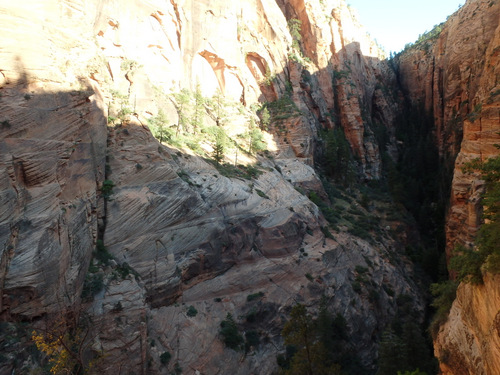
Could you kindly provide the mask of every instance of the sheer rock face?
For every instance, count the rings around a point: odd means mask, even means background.
[[[64,70],[65,60],[72,57],[71,45],[78,46],[81,54],[90,53],[67,21],[61,19],[60,27],[68,28],[67,35],[61,37],[55,24],[50,25],[36,22],[39,10],[44,14],[54,12],[57,18],[62,15],[57,8],[46,2],[37,9],[29,5],[7,11],[0,9],[0,21],[2,25],[2,50],[0,54],[0,239],[1,246],[0,275],[0,316],[4,319],[16,318],[27,319],[60,310],[76,301],[80,293],[93,246],[97,237],[98,206],[97,191],[103,180],[106,142],[106,124],[103,101],[97,86],[84,78],[79,81],[71,70]],[[76,71],[82,63],[75,62],[73,67]],[[56,40],[48,41],[50,35]],[[59,58],[66,53],[64,60]]]
[[[446,241],[448,257],[457,244],[472,244],[481,222],[481,211],[480,197],[483,190],[483,183],[477,173],[464,173],[463,168],[466,163],[478,158],[484,161],[489,157],[498,155],[498,149],[494,145],[500,143],[500,101],[498,79],[500,72],[499,56],[500,34],[499,16],[500,6],[499,1],[468,1],[463,7],[449,18],[437,40],[426,48],[412,48],[400,58],[400,76],[404,87],[411,100],[434,117],[436,141],[445,166],[453,170],[450,203],[446,224]],[[498,297],[498,279],[489,276],[484,286],[461,285],[447,323],[443,326],[435,341],[436,356],[441,359],[441,368],[444,374],[494,374],[499,372],[498,353],[500,346],[498,340],[497,313],[500,308]]]
[[[341,125],[366,179],[380,178],[381,156],[371,127],[377,123],[386,127],[393,147],[396,104],[385,92],[397,79],[342,0],[308,1],[247,0],[238,2],[182,0],[177,1],[57,0],[28,0],[0,8],[1,39],[0,62],[0,243],[1,319],[35,319],[77,305],[97,238],[101,238],[114,259],[102,272],[106,286],[82,307],[92,318],[92,350],[107,355],[98,365],[103,373],[161,373],[179,363],[186,373],[271,373],[277,369],[275,358],[282,343],[280,332],[291,306],[302,301],[314,310],[323,294],[328,298],[330,308],[346,318],[353,348],[363,365],[373,370],[377,355],[376,338],[397,313],[397,296],[410,296],[416,309],[422,309],[423,300],[411,278],[412,266],[404,260],[394,261],[399,246],[383,228],[380,232],[383,241],[369,243],[341,231],[334,239],[325,238],[320,229],[326,224],[317,207],[294,187],[324,192],[312,166],[320,146],[317,130]],[[195,88],[198,82],[207,97],[219,90],[246,106],[290,97],[297,109],[292,116],[282,116],[280,128],[271,126],[274,160],[261,158],[261,175],[251,180],[224,177],[204,158],[158,144],[145,124],[162,107],[171,123],[177,123],[177,112],[164,93]],[[260,347],[242,360],[242,354],[224,347],[217,332],[228,311],[237,319],[240,331],[258,331],[261,341]],[[133,104],[132,120],[120,127],[106,129],[106,116],[114,116],[121,110],[111,101],[116,92],[128,96]],[[480,118],[463,125],[470,128],[470,142],[461,147],[475,149],[474,124],[494,129],[498,108],[484,101]],[[470,84],[468,112],[491,92],[493,81]],[[498,51],[489,43],[490,61],[478,63],[471,77],[477,77],[483,69],[498,69]],[[290,19],[301,20],[301,38],[295,46],[287,24]],[[113,181],[113,192],[106,202],[98,196],[105,178]],[[439,118],[440,134],[447,134],[449,114]],[[486,17],[484,30],[476,33],[486,42],[492,17]],[[413,67],[402,64],[405,77],[414,77]],[[160,362],[164,352],[172,354],[169,367]],[[412,98],[418,94],[407,78]],[[8,363],[0,373],[13,373]],[[414,81],[430,82],[431,76]],[[447,138],[442,145],[455,144]]]
[[[2,28],[0,121],[2,126],[0,164],[1,309],[2,319],[47,317],[77,306],[97,238],[101,238],[114,260],[92,277],[101,277],[106,288],[96,288],[93,300],[79,307],[92,316],[89,345],[95,353],[105,353],[105,360],[96,364],[103,373],[161,373],[166,368],[159,358],[167,351],[172,355],[169,372],[177,362],[186,372],[251,374],[275,372],[281,330],[291,306],[300,301],[315,308],[323,294],[329,299],[331,308],[347,319],[353,347],[363,365],[373,370],[378,348],[372,338],[380,334],[397,312],[397,295],[411,295],[416,310],[424,304],[411,280],[412,266],[404,261],[392,264],[398,244],[382,229],[383,241],[371,244],[342,232],[327,240],[319,229],[326,224],[317,207],[294,187],[325,193],[312,166],[317,145],[316,133],[320,127],[342,126],[367,178],[376,178],[380,173],[380,156],[369,126],[372,116],[390,128],[394,104],[383,96],[377,82],[394,75],[378,59],[376,46],[363,34],[343,1],[277,3],[269,0],[249,0],[241,2],[170,1],[51,1],[26,1],[0,9]],[[285,134],[273,130],[274,160],[261,158],[260,175],[252,180],[225,177],[201,157],[158,144],[145,124],[162,107],[173,124],[178,116],[170,101],[157,93],[195,87],[199,83],[206,97],[218,90],[247,106],[257,102],[275,101],[288,95],[298,108],[297,114],[282,121]],[[229,311],[237,319],[240,331],[257,330],[261,340],[259,349],[242,361],[241,354],[224,347],[217,331]],[[117,93],[128,96],[133,104],[133,118],[121,127],[106,129],[106,116],[115,116],[121,109],[110,99]],[[293,49],[287,21],[293,17],[302,21],[301,52]],[[105,179],[113,180],[113,190],[107,202],[98,196]],[[311,58],[307,72],[289,53]],[[358,274],[356,266],[364,267],[361,285],[353,287]],[[0,372],[12,373],[8,360]],[[189,305],[196,309],[195,317],[187,314]],[[258,317],[254,322],[244,318],[251,313]],[[256,300],[247,300],[247,296],[261,292]],[[13,362],[17,353],[8,353]]]
[[[393,74],[382,59],[381,52],[356,21],[344,1],[280,2],[269,0],[249,0],[242,2],[227,2],[223,4],[200,1],[130,3],[126,14],[121,3],[101,0],[94,24],[93,32],[108,63],[113,80],[135,100],[136,108],[154,114],[159,110],[151,91],[146,89],[149,81],[166,92],[195,87],[199,82],[204,95],[209,96],[220,90],[227,96],[248,106],[257,102],[272,102],[289,95],[299,110],[294,113],[280,113],[279,127],[271,127],[278,150],[277,158],[299,158],[312,166],[317,145],[315,139],[319,127],[342,126],[367,178],[378,178],[380,174],[380,154],[369,125],[377,112],[378,121],[390,128],[394,103],[376,93],[381,81],[393,78]],[[123,61],[137,61],[142,67],[141,71],[123,78]],[[301,38],[294,42],[286,22],[293,19],[301,21]],[[170,104],[169,119],[176,122],[176,112]]]
[[[445,167],[451,169],[454,162],[450,208],[448,214],[446,228],[448,256],[456,244],[472,243],[480,223],[480,210],[479,197],[482,186],[477,175],[463,173],[462,168],[466,162],[479,158],[483,160],[499,153],[494,146],[500,138],[500,108],[498,92],[499,57],[498,48],[500,37],[500,28],[498,20],[500,3],[490,1],[469,1],[464,7],[450,16],[437,40],[411,49],[401,56],[399,64],[401,82],[405,91],[414,104],[434,117],[435,129],[435,138]]]
[[[446,375],[479,374],[496,374],[500,372],[500,309],[500,280],[498,276],[485,275],[484,285],[461,284],[457,291],[457,297],[449,314],[448,321],[442,326],[434,343],[435,347],[435,354],[440,360],[442,373]]]

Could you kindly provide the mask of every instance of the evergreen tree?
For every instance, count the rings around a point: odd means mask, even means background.
[[[193,128],[193,133],[196,134],[199,130],[203,128],[203,116],[205,112],[205,98],[203,97],[199,83],[197,83],[194,93],[194,104],[193,111],[191,119],[191,124]]]
[[[335,127],[335,128],[326,132],[325,139],[325,165],[326,173],[336,181],[346,184],[350,184],[353,177],[353,173],[351,169],[351,155],[349,143],[345,137],[343,130],[339,127]]]
[[[253,153],[265,150],[266,148],[266,144],[265,144],[262,132],[257,126],[256,128],[253,118],[251,118],[250,123],[248,135],[249,139],[249,153],[253,154]]]
[[[217,164],[221,164],[224,159],[225,152],[228,145],[228,139],[222,127],[214,126],[209,129],[209,133],[211,134],[212,138],[212,143],[213,151],[212,155]]]
[[[298,50],[300,50],[300,41],[302,37],[301,34],[301,21],[298,19],[290,19],[288,22],[288,26],[290,34],[292,38],[292,47]]]
[[[261,125],[261,129],[262,129],[267,131],[269,127],[271,118],[269,111],[267,108],[268,107],[263,107],[260,113]]]
[[[308,313],[304,305],[298,304],[292,308],[290,319],[285,325],[282,334],[285,340],[285,344],[295,346],[296,352],[292,357],[289,369],[283,369],[283,373],[287,375],[333,375],[340,374],[340,366],[336,364],[330,363],[327,350],[318,331],[318,327],[328,323],[328,319],[324,316],[321,324],[317,324]]]
[[[227,121],[228,115],[227,110],[229,106],[222,92],[218,89],[211,99],[206,102],[208,111],[208,113],[213,120],[216,124],[216,126],[223,126]]]
[[[189,115],[190,92],[186,89],[182,89],[179,93],[172,94],[171,99],[178,114],[178,122],[177,127],[176,136],[179,136],[181,129],[186,132],[188,131]]]
[[[407,369],[406,354],[406,347],[404,342],[390,329],[383,334],[380,344],[379,351],[379,362],[378,360],[379,369],[376,375],[395,375],[398,371]]]
[[[157,115],[147,120],[151,129],[152,134],[162,143],[163,142],[168,141],[172,138],[173,134],[172,130],[166,126],[167,118],[165,114],[161,108]]]
[[[221,322],[220,327],[220,333],[223,337],[223,340],[226,346],[234,350],[239,350],[244,341],[243,337],[241,335],[238,330],[238,328],[234,319],[230,313],[227,312],[226,319]]]
[[[476,170],[480,172],[485,182],[485,192],[482,198],[482,202],[484,209],[483,216],[484,222],[479,230],[476,240],[477,248],[466,248],[463,246],[457,248],[455,255],[450,261],[450,268],[457,272],[457,280],[475,283],[481,283],[483,270],[496,274],[500,273],[500,156],[488,159],[485,163],[475,160],[466,167],[464,171],[469,171]]]

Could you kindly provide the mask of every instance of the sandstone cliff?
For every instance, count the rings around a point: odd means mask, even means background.
[[[341,125],[358,161],[358,169],[368,180],[381,176],[381,157],[371,127],[373,117],[390,129],[395,103],[382,94],[380,81],[396,79],[373,42],[362,31],[343,1],[301,2],[248,1],[213,4],[202,1],[51,1],[2,6],[1,86],[2,156],[1,274],[2,290],[1,314],[4,321],[30,321],[39,333],[55,328],[54,322],[76,315],[93,320],[81,348],[105,358],[96,365],[105,373],[161,373],[182,367],[185,373],[273,373],[282,345],[280,332],[291,306],[300,301],[314,308],[325,295],[331,310],[347,318],[351,346],[368,372],[374,370],[378,337],[398,312],[397,296],[411,296],[413,309],[422,317],[422,298],[412,278],[412,265],[396,254],[401,245],[385,226],[377,240],[368,242],[341,231],[328,240],[320,229],[327,224],[315,205],[297,189],[304,188],[325,195],[313,166],[322,146],[316,131]],[[254,104],[291,100],[296,110],[291,115],[275,112],[266,139],[272,158],[240,154],[238,161],[255,164],[251,179],[224,176],[214,165],[189,150],[166,147],[153,138],[147,124],[163,110],[169,123],[179,122],[179,112],[167,96],[184,88],[194,90],[199,84],[205,97],[221,91],[227,99],[243,104],[242,114]],[[244,355],[224,347],[218,331],[228,311],[235,317],[241,330],[257,332],[261,344]],[[19,349],[30,341],[14,342],[3,336],[2,373],[33,366],[30,354]],[[236,113],[225,130],[236,137],[246,125]],[[288,20],[301,21],[300,37],[290,33]],[[244,317],[250,314],[260,317],[254,324]],[[172,357],[167,367],[161,355],[167,353]],[[259,295],[255,303],[247,296]]]
[[[468,1],[466,5],[449,17],[437,39],[419,43],[403,53],[399,60],[399,75],[403,89],[414,105],[427,112],[434,120],[434,134],[444,167],[453,171],[453,180],[451,190],[451,199],[446,226],[447,248],[448,255],[456,243],[472,243],[480,223],[480,208],[479,197],[481,190],[481,184],[476,175],[468,175],[462,172],[462,165],[476,158],[483,160],[499,152],[493,145],[499,141],[499,131],[498,64],[499,26],[498,18],[499,6],[498,1]]]
[[[499,280],[497,276],[486,275],[484,285],[476,286],[468,284],[461,284],[457,291],[457,297],[449,314],[448,321],[441,329],[435,343],[436,354],[440,360],[441,372],[446,375],[477,374],[497,374],[500,370],[498,358],[500,347],[500,339]]]
[[[498,155],[498,150],[494,145],[499,143],[500,135],[499,59],[500,31],[499,19],[500,5],[499,1],[469,1],[450,17],[443,27],[439,37],[418,43],[399,57],[399,74],[404,90],[412,101],[412,105],[425,111],[434,119],[434,134],[442,161],[443,168],[452,172],[450,200],[446,221],[446,250],[448,257],[457,244],[472,244],[481,222],[482,209],[480,199],[483,189],[483,182],[478,174],[464,173],[463,168],[466,163],[477,158],[484,161],[489,157]],[[442,327],[435,341],[435,353],[441,362],[441,369],[444,374],[494,374],[499,372],[498,353],[500,349],[498,342],[497,312],[500,308],[497,297],[498,279],[488,275],[484,286],[460,285],[447,323]]]
[[[408,300],[418,322],[423,319],[424,297],[415,280],[413,266],[401,252],[408,241],[400,222],[388,221],[382,210],[364,208],[343,194],[335,202],[337,211],[360,212],[381,224],[364,240],[349,233],[344,221],[328,239],[325,220],[318,208],[303,192],[312,191],[327,197],[315,169],[325,145],[317,131],[341,126],[355,156],[355,168],[364,181],[382,177],[382,147],[396,159],[395,122],[399,111],[397,89],[390,92],[399,78],[409,96],[435,115],[437,138],[443,155],[478,147],[486,157],[484,142],[474,143],[474,124],[481,124],[481,138],[492,138],[499,115],[491,72],[498,68],[498,31],[492,31],[499,3],[469,2],[460,19],[469,20],[468,9],[478,5],[483,27],[470,23],[486,59],[462,64],[452,47],[462,31],[451,21],[434,47],[439,65],[421,50],[402,56],[398,78],[342,0],[306,1],[247,0],[238,2],[175,1],[55,0],[40,2],[34,0],[0,6],[1,41],[0,62],[0,166],[1,322],[22,322],[43,332],[48,323],[78,315],[93,322],[82,345],[89,354],[105,358],[96,364],[102,373],[167,373],[182,368],[186,374],[269,374],[277,370],[276,356],[284,351],[280,331],[292,306],[300,301],[316,312],[321,296],[327,297],[329,310],[346,317],[350,347],[367,373],[374,373],[381,334],[402,310],[401,301]],[[203,152],[158,142],[150,132],[151,121],[162,116],[167,124],[180,124],[181,112],[171,94],[199,87],[206,98],[221,91],[233,104],[224,129],[234,140],[244,134],[257,104],[271,107],[271,121],[265,136],[268,155],[232,150],[226,157],[231,164],[246,164],[224,172],[206,158],[211,146],[201,141]],[[27,371],[35,366],[26,335],[16,342],[10,332],[21,328],[8,325],[0,341],[3,353],[0,372]],[[220,323],[231,312],[242,332],[257,332],[260,344],[244,353],[225,348],[219,333]],[[471,114],[478,103],[483,110],[464,123],[464,145],[452,121],[453,108],[463,116]],[[452,75],[471,65],[474,69],[458,87]],[[382,127],[387,135],[382,144],[375,133]],[[471,44],[461,42],[472,60]],[[206,114],[204,121],[213,124],[218,121]],[[461,101],[470,100],[464,110]]]

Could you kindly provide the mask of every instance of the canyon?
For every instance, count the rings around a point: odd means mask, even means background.
[[[500,51],[499,0],[469,0],[444,23],[438,35],[416,43],[389,60],[355,18],[353,10],[342,0],[247,0],[236,2],[210,2],[199,0],[50,0],[25,2],[0,6],[0,175],[0,324],[0,374],[33,373],[48,361],[33,348],[33,332],[57,336],[75,319],[84,328],[83,339],[74,342],[86,363],[94,362],[93,370],[108,374],[171,373],[198,374],[273,374],[281,370],[276,359],[287,352],[281,333],[294,305],[303,303],[315,317],[325,300],[329,311],[345,318],[348,337],[343,343],[352,354],[351,373],[376,374],[383,335],[396,319],[412,319],[423,327],[428,317],[428,278],[411,256],[423,246],[422,222],[438,223],[389,198],[387,193],[363,188],[390,179],[392,167],[412,150],[426,150],[443,194],[417,203],[443,215],[441,249],[449,259],[456,244],[472,244],[481,224],[483,181],[478,173],[464,173],[466,162],[497,156],[500,136]],[[487,274],[483,285],[460,284],[448,318],[434,338],[434,352],[443,375],[500,373],[499,276]],[[216,147],[208,133],[179,142],[159,142],[156,123],[173,133],[196,133],[198,129],[184,124],[184,101],[195,101],[197,92],[205,99],[201,119],[206,126],[222,128],[235,145],[226,149],[223,160],[212,160]],[[328,182],[328,138],[322,134],[340,128],[350,148],[349,172],[357,187]],[[228,348],[221,336],[221,324],[231,314],[241,334],[256,334],[259,342],[240,351]],[[253,152],[247,139],[253,124],[259,124],[266,150]],[[411,137],[400,137],[410,125],[426,144],[420,148]],[[264,124],[264,109],[270,114],[269,124]],[[333,211],[336,223],[326,216]]]

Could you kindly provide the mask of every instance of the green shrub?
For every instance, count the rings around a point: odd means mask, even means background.
[[[196,316],[198,312],[194,306],[190,305],[188,308],[187,313],[186,313],[188,317],[194,317]]]
[[[430,326],[430,331],[434,338],[437,334],[441,325],[447,321],[449,312],[451,308],[452,304],[455,299],[458,282],[449,280],[443,282],[431,284],[430,290],[434,298],[434,299],[431,305],[436,309],[436,311]]]
[[[364,274],[364,273],[368,272],[368,268],[365,267],[360,265],[356,265],[355,270],[356,272],[360,274]]]
[[[99,273],[90,273],[90,272],[86,274],[82,290],[81,296],[83,301],[92,301],[94,296],[101,291],[104,287],[104,281],[103,274]]]
[[[485,260],[485,255],[483,252],[462,246],[457,246],[450,261],[450,269],[456,272],[456,279],[459,281],[469,282],[474,284],[478,284],[482,283],[482,276],[481,267]]]
[[[260,292],[248,295],[247,298],[247,302],[250,302],[254,300],[262,298],[264,295],[264,294],[261,290]]]
[[[252,323],[256,321],[257,316],[257,312],[255,308],[251,308],[253,309],[245,316],[247,322]]]
[[[221,175],[230,178],[243,178],[249,180],[259,177],[263,172],[259,169],[250,165],[246,166],[239,164],[237,167],[231,164],[223,163],[221,164],[215,164],[215,166]]]
[[[333,225],[337,223],[340,219],[340,215],[333,209],[317,195],[317,193],[313,191],[310,191],[308,195],[309,195],[309,199],[315,204],[316,204],[322,213],[325,218],[329,223]],[[326,236],[325,232],[324,233]]]
[[[107,180],[104,181],[101,188],[101,193],[103,198],[107,200],[109,200],[110,197],[113,193],[113,187],[115,186],[113,182],[112,181],[107,179]]]
[[[235,321],[230,313],[227,313],[226,317],[227,318],[220,323],[220,333],[223,338],[223,341],[226,346],[227,347],[234,350],[239,350],[244,340],[242,336],[239,332]]]
[[[354,179],[354,172],[352,166],[352,162],[353,158],[349,143],[346,138],[343,129],[338,126],[331,130],[325,131],[321,133],[325,146],[325,154],[323,160],[323,166],[327,175],[335,180],[335,182],[339,183],[345,186],[351,185]]]
[[[485,181],[485,192],[482,197],[482,204],[484,208],[483,218],[486,222],[480,227],[476,240],[477,248],[473,249],[462,246],[456,248],[454,255],[450,261],[450,268],[457,272],[457,279],[461,281],[475,283],[482,283],[482,272],[487,271],[495,274],[500,273],[500,229],[500,157],[489,158],[485,163],[479,160],[475,160],[467,165],[464,169],[465,174],[474,170],[481,172],[481,176]]]
[[[171,359],[171,353],[167,351],[164,351],[160,356],[160,360],[162,365],[168,365]]]
[[[329,229],[325,226],[326,227],[321,227],[321,230],[325,237],[327,238],[334,239],[334,236],[330,233]]]
[[[114,258],[113,257],[109,252],[105,246],[102,240],[97,240],[96,243],[96,247],[94,253],[93,251],[94,258],[98,260],[101,264],[106,265],[108,265],[110,260]]]
[[[251,347],[257,348],[260,342],[260,337],[258,332],[254,330],[250,330],[252,331],[245,332],[245,351],[247,352],[249,351]]]
[[[261,197],[266,199],[270,199],[269,198],[264,192],[259,189],[255,189],[256,193]]]

